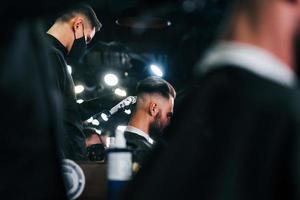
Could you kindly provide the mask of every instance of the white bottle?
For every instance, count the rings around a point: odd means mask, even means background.
[[[108,181],[108,199],[111,200],[115,200],[119,199],[118,196],[120,192],[126,185],[131,179],[132,175],[132,152],[128,149],[126,147],[126,142],[123,131],[117,129],[116,131],[115,144],[109,149],[107,153],[108,163],[107,177]]]

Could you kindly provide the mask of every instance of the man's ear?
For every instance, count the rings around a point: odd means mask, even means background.
[[[73,29],[77,30],[78,29],[82,27],[83,22],[83,18],[81,17],[75,17],[73,21]]]
[[[153,102],[150,102],[149,105],[149,112],[151,116],[156,116],[156,115],[158,112],[158,107],[157,103]]]

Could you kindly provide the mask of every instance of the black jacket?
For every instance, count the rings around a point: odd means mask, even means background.
[[[214,200],[220,199],[243,200],[258,199],[262,200],[289,199],[299,199],[300,173],[300,95],[298,89],[284,86],[263,78],[243,69],[227,66],[211,72],[203,77],[193,91],[185,99],[176,113],[170,127],[173,137],[166,151],[157,157],[153,158],[153,162],[143,168],[133,182],[127,194],[126,199],[158,199],[191,199]]]
[[[133,150],[133,162],[136,162],[140,164],[141,166],[148,158],[150,154],[151,156],[152,150],[152,144],[151,144],[143,137],[137,134],[130,132],[126,131],[124,134],[126,141],[127,147]]]

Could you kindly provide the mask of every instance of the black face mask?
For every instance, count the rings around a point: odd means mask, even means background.
[[[83,37],[76,39],[75,33],[75,29],[74,32],[74,38],[75,38],[71,49],[68,55],[69,58],[79,61],[81,61],[81,60],[84,55],[87,48],[87,46],[84,33],[84,25],[83,28]]]

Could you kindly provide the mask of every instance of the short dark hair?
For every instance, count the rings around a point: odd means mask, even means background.
[[[172,85],[170,83],[163,79],[159,77],[153,76],[151,76],[139,82],[138,83],[136,91],[137,95],[138,96],[144,93],[153,94],[155,93],[160,95],[168,99],[170,98],[170,96],[174,98],[176,97],[176,92]]]
[[[92,8],[92,7],[86,4],[77,4],[75,5],[70,7],[62,13],[60,13],[59,18],[58,16],[57,20],[65,22],[68,21],[78,14],[81,14],[86,17],[92,27],[95,27],[95,30],[98,31],[101,29],[102,25],[98,19],[96,14]]]

